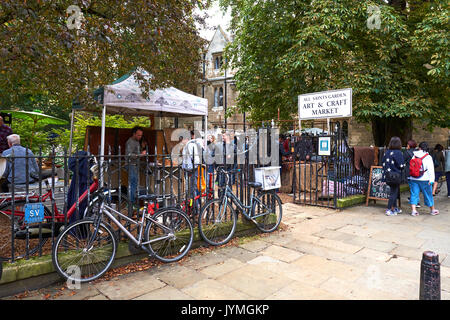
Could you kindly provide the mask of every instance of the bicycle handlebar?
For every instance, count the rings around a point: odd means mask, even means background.
[[[229,174],[238,173],[242,170],[240,169],[235,169],[225,170],[225,168],[221,166],[217,167],[217,169],[218,172],[224,172],[222,173]]]

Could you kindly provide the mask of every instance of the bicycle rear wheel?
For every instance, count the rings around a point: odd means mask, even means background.
[[[224,208],[222,203],[223,199],[212,199],[207,202],[200,213],[198,222],[199,232],[202,237],[208,244],[216,246],[223,245],[230,241],[235,231],[237,220],[236,214],[230,202],[228,200],[226,207]]]
[[[25,204],[28,203],[24,200],[17,200],[14,204],[14,221],[11,221],[12,213],[12,202],[7,202],[0,206],[0,256],[6,260],[12,260],[12,252],[14,252],[14,259],[19,259],[36,254],[44,247],[51,235],[51,228],[50,221],[45,221],[41,224],[35,223],[28,225],[28,244],[27,241],[27,232],[23,217],[25,213]],[[52,215],[49,209],[44,206],[44,215],[48,217]],[[51,244],[48,247],[48,254],[51,250]],[[14,238],[14,244],[12,238],[12,234]]]
[[[166,208],[159,210],[149,219],[147,219],[147,223],[145,231],[145,241],[147,242],[152,241],[148,245],[150,250],[154,254],[156,258],[164,262],[172,262],[177,261],[184,257],[190,249],[192,245],[194,233],[192,223],[185,213],[178,209],[174,208]]]
[[[263,232],[271,232],[275,230],[279,225],[281,221],[282,217],[282,207],[281,198],[273,192],[269,191],[267,192],[263,192],[254,200],[251,213],[251,217],[255,217],[254,220],[258,229]]]
[[[84,219],[76,222],[68,226],[58,237],[53,247],[52,254],[52,259],[54,267],[61,276],[69,280],[81,283],[92,281],[102,276],[109,268],[114,260],[117,248],[116,240],[113,232],[109,226],[101,222],[97,228],[96,223],[91,219]]]

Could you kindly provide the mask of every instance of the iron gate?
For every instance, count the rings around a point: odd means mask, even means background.
[[[348,196],[365,193],[367,189],[368,177],[368,171],[362,167],[359,171],[355,170],[353,162],[353,151],[348,145],[347,138],[342,129],[339,122],[330,124],[331,132],[325,132],[318,135],[309,135],[304,133],[299,137],[294,137],[293,143],[295,151],[294,155],[295,159],[292,171],[292,182],[294,198],[294,203],[318,206],[338,209],[338,200]]]

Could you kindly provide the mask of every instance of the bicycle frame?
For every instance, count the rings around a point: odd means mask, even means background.
[[[254,201],[258,202],[264,206],[261,201],[258,197],[254,196],[254,193],[255,189],[253,192],[250,196],[250,205],[248,206],[244,205],[240,200],[233,192],[227,183],[225,189],[222,202],[224,210],[225,210],[228,200],[228,198],[230,198],[232,203],[234,203],[241,211],[244,216],[249,219],[254,221],[254,219],[255,219],[262,216],[267,215],[267,213],[260,214],[258,215],[250,216],[250,212],[253,206]]]
[[[94,182],[90,185],[89,190],[84,191],[79,197],[77,202],[72,205],[67,212],[67,221],[75,213],[77,209],[77,205],[86,199],[88,195],[94,193],[98,188],[99,183],[97,179],[94,179]],[[28,196],[28,200],[31,200],[31,202],[45,202],[47,199],[54,200],[52,190],[50,187],[45,194],[41,196],[37,195]],[[65,215],[59,211],[55,203],[53,205],[54,213],[54,217],[56,222],[64,222]],[[0,204],[12,202],[12,197],[7,198],[3,198]],[[24,217],[25,213],[21,212],[14,212],[14,216],[20,217]],[[27,198],[21,195],[14,198],[15,201],[24,200]],[[2,213],[8,215],[12,215],[12,212],[2,211]],[[43,219],[52,219],[52,216],[45,215]]]
[[[209,200],[212,199],[213,195],[212,182],[212,173],[207,173],[209,176],[210,177],[209,182],[209,186],[207,187],[205,192],[198,195],[191,199],[187,199],[181,202],[181,209],[186,212],[186,208],[192,207],[194,202],[200,199],[201,198],[206,197],[208,201]]]
[[[128,217],[117,211],[113,208],[102,202],[100,209],[99,222],[100,222],[102,214],[104,214],[120,228],[127,236],[131,240],[138,246],[142,247],[146,251],[151,254],[150,250],[145,247],[146,244],[148,244],[173,237],[170,233],[171,230],[167,227],[152,218],[152,216],[143,211],[140,221],[136,221]],[[169,232],[166,236],[163,236],[146,242],[142,242],[144,224],[144,219],[147,219],[156,224],[156,225]],[[131,223],[139,226],[139,235],[136,239],[116,218],[113,213],[126,220]],[[95,233],[93,237],[95,239]]]

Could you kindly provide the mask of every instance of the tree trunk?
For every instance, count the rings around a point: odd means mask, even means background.
[[[398,136],[401,140],[403,146],[406,146],[407,141],[412,138],[412,118],[372,118],[372,132],[375,144],[375,146],[381,147],[388,146],[390,139],[394,136]]]

